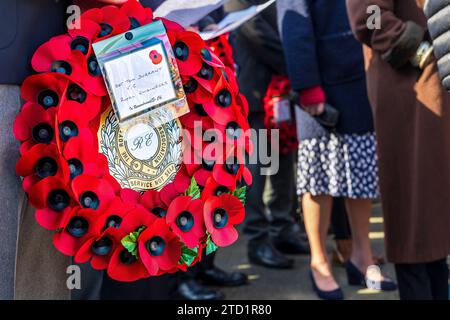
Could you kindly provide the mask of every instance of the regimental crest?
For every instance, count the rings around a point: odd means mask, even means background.
[[[99,149],[107,158],[110,173],[120,184],[124,188],[130,188],[137,191],[144,191],[153,189],[158,191],[174,179],[182,161],[181,130],[180,122],[176,119],[163,124],[156,125],[147,119],[142,119],[126,126],[121,126],[111,106],[102,115],[98,133]]]

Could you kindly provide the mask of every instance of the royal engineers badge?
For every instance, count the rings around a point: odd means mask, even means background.
[[[156,127],[151,123],[143,119],[125,127],[121,127],[113,110],[110,106],[102,115],[98,133],[99,149],[107,158],[110,173],[119,183],[124,188],[129,188],[141,192],[152,189],[159,191],[167,184],[172,182],[178,170],[182,160],[181,127],[178,119],[173,120]]]

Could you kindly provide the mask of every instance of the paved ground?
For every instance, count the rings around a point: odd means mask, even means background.
[[[250,284],[244,287],[223,289],[228,299],[282,299],[305,300],[317,299],[315,295],[311,290],[311,285],[308,276],[308,272],[309,256],[294,256],[296,263],[294,270],[273,270],[251,265],[248,262],[246,252],[246,243],[242,233],[240,239],[232,246],[221,250],[218,255],[217,260],[218,265],[227,269],[239,270],[248,274],[250,279]],[[334,267],[334,273],[344,292],[346,299],[373,300],[381,299],[386,300],[398,299],[398,292],[385,293],[367,290],[348,286],[344,269],[340,267]],[[383,242],[384,234],[382,228],[382,220],[379,205],[375,205],[373,215],[371,219],[371,236],[374,252],[379,253],[384,253]],[[384,272],[389,276],[394,277],[393,265],[387,264],[383,268]],[[329,245],[330,252],[334,242],[330,238]]]

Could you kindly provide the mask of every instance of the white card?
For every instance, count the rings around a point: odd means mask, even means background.
[[[290,101],[287,99],[285,99],[277,97],[278,98],[273,98],[274,106],[274,119],[277,124],[281,123],[282,122],[286,122],[291,120],[290,107]]]
[[[127,119],[147,111],[151,110],[156,106],[172,102],[177,99],[177,96],[172,79],[166,54],[162,43],[158,43],[112,60],[105,61],[104,67],[115,102],[120,119]]]

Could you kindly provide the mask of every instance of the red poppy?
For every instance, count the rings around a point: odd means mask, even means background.
[[[249,186],[252,182],[252,178],[251,174],[249,170],[244,164],[245,162],[241,150],[236,147],[227,157],[225,162],[221,164],[216,164],[213,169],[213,176],[215,180],[219,182],[225,186],[233,188],[236,186],[236,182],[244,180]]]
[[[194,128],[196,124],[200,124],[203,126],[201,127],[211,128],[213,127],[213,123],[212,119],[208,117],[207,113],[204,110],[202,104],[197,104],[193,102],[189,104],[190,108],[190,112],[180,118],[180,121],[184,129],[185,128],[194,129]]]
[[[224,34],[212,40],[209,40],[207,43],[208,46],[217,57],[222,61],[224,65],[230,68],[235,72],[235,64],[233,56],[233,50],[228,40],[228,34]]]
[[[184,193],[189,186],[190,185],[192,176],[188,174],[188,172],[185,165],[181,164],[177,174],[174,179],[173,183],[176,191],[180,193]]]
[[[209,102],[213,97],[213,93],[210,91],[197,81],[195,77],[191,76],[182,76],[183,87],[187,97],[188,101],[194,104],[205,104]]]
[[[114,190],[108,181],[104,179],[100,179],[89,175],[83,174],[76,177],[72,180],[72,189],[75,195],[76,200],[77,200],[81,207],[94,210],[100,212],[104,210],[109,206],[115,195]]]
[[[201,49],[206,48],[206,44],[198,34],[194,32],[186,31],[179,32],[181,31],[174,32],[169,30],[168,35],[170,42],[173,48],[174,55],[177,60],[177,64],[181,75],[186,76],[192,76],[198,73],[202,67]]]
[[[144,8],[138,1],[134,0],[129,0],[121,6],[120,11],[128,17],[130,21],[130,28],[132,29],[151,23],[153,20],[153,12],[151,8]]]
[[[229,194],[223,194],[219,196],[214,196],[207,199],[204,205],[204,210],[203,210],[206,228],[211,235],[212,240],[216,245],[221,247],[228,246],[235,242],[238,238],[238,234],[234,226],[243,222],[245,213],[244,207],[240,200],[234,196]]]
[[[20,112],[15,119],[13,127],[13,132],[16,138],[22,143],[21,148],[21,154],[23,154],[34,145],[38,143],[50,144],[55,142],[55,130],[56,108],[51,108],[46,110],[40,105],[33,103],[26,103],[22,108]]]
[[[182,32],[185,30],[181,25],[176,22],[160,17],[155,17],[154,21],[161,21],[164,25],[167,31],[170,32]]]
[[[203,104],[204,110],[214,121],[225,125],[234,119],[235,119],[236,105],[235,97],[232,95],[231,88],[227,82],[224,77],[221,77],[218,82],[213,94],[213,98],[207,103]]]
[[[95,224],[98,213],[93,210],[89,209],[76,208],[71,212],[70,217],[66,222],[66,224],[63,230],[55,234],[53,238],[53,245],[62,253],[69,256],[74,256],[83,244],[96,233]]]
[[[75,206],[74,198],[72,192],[65,183],[56,177],[48,177],[35,184],[31,189],[29,193],[29,202],[37,209],[35,215],[37,222],[43,227],[49,230],[55,230],[64,226],[73,206]]]
[[[173,182],[172,182],[163,187],[160,191],[160,197],[163,202],[166,206],[169,206],[173,199],[174,199],[181,194],[176,190],[176,189]]]
[[[16,164],[16,170],[19,176],[25,177],[23,183],[24,190],[28,193],[33,185],[42,179],[50,176],[54,176],[67,183],[70,175],[69,167],[57,148],[56,144],[51,144],[47,145],[43,144],[37,144],[29,150],[20,158]]]
[[[95,39],[102,29],[100,25],[93,21],[86,19],[80,18],[80,28],[72,28],[68,30],[67,41],[69,45],[72,50],[77,50],[86,56],[93,56],[92,44]]]
[[[180,196],[171,202],[168,210],[166,219],[167,223],[171,228],[175,234],[177,234],[187,247],[194,248],[198,246],[201,238],[205,235],[205,231],[203,217],[203,201],[199,199],[192,200],[191,196]]]
[[[155,190],[148,190],[139,197],[138,203],[140,204],[146,209],[157,217],[162,218],[166,216],[167,212],[167,205],[161,200],[160,193]]]
[[[177,265],[180,259],[182,246],[178,238],[175,233],[171,231],[163,219],[158,219],[155,223],[145,229],[139,237],[138,241],[139,255],[151,276],[155,276],[162,271],[166,271],[173,270]]]
[[[65,94],[70,81],[67,77],[60,73],[43,73],[29,76],[24,81],[21,88],[21,95],[25,101],[39,104],[45,108],[43,109],[48,109],[52,107],[57,107],[65,98]]]
[[[213,177],[211,177],[207,179],[204,189],[202,190],[201,199],[205,201],[209,198],[213,196],[220,196],[221,194],[228,193],[232,192],[235,189],[230,189],[230,188],[220,184],[215,181]]]
[[[149,276],[149,273],[143,263],[143,259],[139,256],[134,255],[121,245],[120,244],[114,252],[109,263],[107,272],[109,276],[115,280],[129,282],[138,280]],[[154,224],[157,219],[155,215],[152,214],[141,206],[138,206],[127,214],[124,217],[120,225],[120,231],[127,235],[142,228],[147,229]],[[138,241],[141,239],[142,233],[138,236]]]
[[[91,9],[85,12],[81,16],[81,24],[86,20],[90,20],[95,22],[99,25],[101,29],[96,36],[95,42],[102,40],[109,37],[123,33],[129,30],[131,25],[130,21],[126,15],[118,7],[112,6],[106,6],[104,7]]]
[[[63,154],[69,166],[70,172],[70,178],[72,179],[82,174],[86,174],[98,177],[102,176],[106,173],[104,163],[99,158],[98,148],[96,143],[96,139],[94,139],[92,133],[88,130],[84,130],[79,135],[68,140],[63,149]]]
[[[103,270],[107,268],[110,261],[112,255],[116,248],[120,247],[120,242],[125,234],[118,232],[113,229],[109,228],[99,234],[96,234],[85,242],[80,248],[77,252],[74,259],[76,263],[84,263],[89,261],[92,267],[97,270]]]
[[[204,62],[203,61],[200,71],[196,74],[191,77],[196,80],[201,88],[205,89],[207,91],[212,94],[219,80],[222,75],[222,71],[209,65]]]

